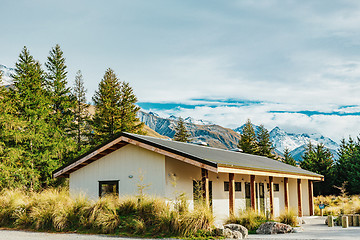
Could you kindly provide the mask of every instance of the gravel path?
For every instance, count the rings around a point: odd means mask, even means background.
[[[118,237],[101,235],[78,234],[72,233],[65,234],[61,233],[52,233],[32,232],[28,231],[8,230],[0,230],[0,240],[130,240],[131,238]]]
[[[248,239],[254,239],[273,240],[277,239],[281,240],[286,239],[317,239],[326,240],[324,239],[333,240],[343,240],[360,239],[360,227],[351,227],[344,229],[338,226],[331,228],[327,227],[324,223],[326,217],[308,217],[304,219],[306,224],[302,225],[304,232],[298,233],[285,234],[275,235],[250,235]],[[0,240],[129,240],[134,238],[117,237],[113,236],[97,235],[90,235],[70,233],[71,234],[53,233],[46,233],[34,232],[11,230],[0,230]]]

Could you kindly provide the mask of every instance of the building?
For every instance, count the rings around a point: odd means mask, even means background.
[[[286,209],[295,209],[299,216],[314,214],[313,200],[313,181],[322,181],[324,176],[265,157],[185,143],[128,133],[122,133],[114,138],[81,156],[70,163],[54,171],[53,177],[69,177],[70,190],[72,194],[82,192],[94,199],[108,193],[115,193],[121,195],[137,194],[138,174],[142,175],[144,185],[149,185],[147,193],[174,199],[175,193],[184,192],[190,200],[192,206],[198,197],[199,189],[205,200],[212,208],[215,215],[218,219],[224,219],[234,212],[251,208],[260,211],[269,213],[276,217]]]

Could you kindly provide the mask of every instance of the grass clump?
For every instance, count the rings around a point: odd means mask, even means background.
[[[263,213],[259,213],[253,210],[249,210],[247,211],[241,211],[239,215],[230,217],[227,221],[227,223],[233,223],[242,225],[248,229],[250,233],[254,233],[262,223],[269,221],[269,219]]]
[[[297,215],[293,209],[286,211],[286,210],[282,212],[278,218],[278,220],[281,224],[282,223],[289,225],[293,227],[296,227],[298,223],[297,219]]]
[[[211,210],[203,204],[199,204],[194,211],[190,211],[185,198],[179,200],[171,204],[162,198],[143,195],[139,196],[129,196],[120,198],[115,196],[106,196],[96,201],[91,201],[80,195],[74,199],[69,196],[68,190],[64,189],[49,189],[41,192],[27,192],[20,190],[2,190],[0,193],[0,227],[6,227],[47,231],[75,231],[89,233],[107,233],[131,236],[170,237],[177,237],[210,236],[214,220]]]

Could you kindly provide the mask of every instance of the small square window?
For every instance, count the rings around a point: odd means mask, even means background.
[[[118,196],[119,194],[119,181],[99,181],[99,197],[102,197],[108,194],[114,194]]]
[[[279,184],[274,183],[273,186],[273,191],[275,192],[279,192]],[[270,187],[268,182],[267,184],[267,188],[269,192]]]
[[[241,182],[235,182],[235,191],[241,191]],[[229,182],[224,182],[224,191],[229,191]]]

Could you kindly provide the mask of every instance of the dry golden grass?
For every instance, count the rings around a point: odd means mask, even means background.
[[[193,235],[200,231],[210,232],[213,225],[214,218],[210,209],[202,205],[197,206],[194,211],[190,211],[188,207],[186,201],[182,203],[182,207],[172,205],[161,198],[148,196],[131,196],[119,198],[114,196],[103,197],[97,201],[91,201],[82,196],[71,198],[66,189],[49,189],[41,192],[27,192],[20,190],[4,190],[0,192],[0,227],[7,227],[24,228],[51,231],[72,231],[76,230],[80,231],[97,233],[140,234],[148,236],[180,236],[184,237]]]
[[[359,195],[347,196],[346,195],[342,196],[337,196],[331,195],[329,196],[321,196],[315,197],[314,203],[315,207],[315,215],[320,215],[319,203],[320,204],[321,203],[325,204],[325,208],[323,211],[323,215],[332,215],[336,216],[344,214],[359,214],[360,212],[360,197]]]

